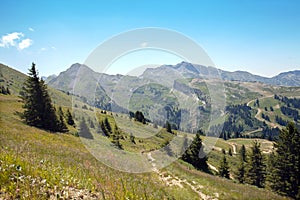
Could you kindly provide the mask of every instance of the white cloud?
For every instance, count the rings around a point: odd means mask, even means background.
[[[48,50],[46,49],[48,48],[43,47],[39,50],[44,51]]]
[[[18,49],[22,50],[26,48],[27,48],[32,45],[33,41],[31,39],[27,38],[28,39],[23,39],[18,45]]]
[[[20,32],[15,32],[8,34],[4,36],[2,36],[0,43],[0,47],[5,47],[16,46],[16,41],[20,40],[20,38],[24,36],[24,34]]]
[[[36,31],[31,27],[29,27],[28,30],[32,32]]]
[[[27,48],[33,44],[33,40],[29,39],[30,38],[22,39],[24,38],[24,34],[20,32],[14,32],[5,35],[1,37],[0,42],[0,47],[8,48],[11,47],[15,47],[19,50],[23,50],[23,49]]]

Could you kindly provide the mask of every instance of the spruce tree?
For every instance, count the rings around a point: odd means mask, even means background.
[[[29,125],[55,132],[56,131],[60,131],[56,114],[49,95],[47,91],[47,88],[43,80],[40,80],[34,63],[33,62],[28,74],[29,76],[24,84],[25,85],[22,98],[24,102],[23,108],[25,109],[23,115],[25,122]]]
[[[62,110],[61,106],[59,106],[58,111],[58,128],[60,132],[67,132],[68,130],[68,129],[65,123],[64,118],[64,114]]]
[[[47,87],[43,80],[40,80],[40,85],[42,92],[42,124],[44,129],[49,130],[55,132],[65,132],[62,125],[61,124],[60,120],[57,118],[56,111],[53,105],[52,106],[52,102],[47,90]]]
[[[230,178],[229,170],[229,166],[225,155],[223,155],[223,157],[221,161],[220,160],[220,165],[218,171],[219,171],[219,175],[222,177],[224,177],[228,179]]]
[[[6,94],[10,95],[11,93],[8,87],[6,89]]]
[[[208,159],[203,150],[202,141],[199,133],[197,133],[194,138],[191,144],[182,156],[182,160],[183,160],[191,164],[196,168],[203,171],[208,171],[208,167],[207,162]]]
[[[286,128],[280,131],[279,137],[278,141],[274,145],[276,151],[273,162],[274,162],[274,166],[272,176],[268,178],[270,180],[272,189],[280,194],[289,196],[293,198],[300,199],[300,169],[299,171],[300,163],[300,134],[296,127],[294,123],[289,123]]]
[[[262,187],[264,186],[265,178],[265,166],[263,156],[260,149],[260,144],[257,142],[259,141],[254,141],[251,150],[249,157],[248,167],[249,167],[246,174],[246,180],[248,184],[254,185],[258,187]]]
[[[7,94],[7,91],[4,86],[1,86],[1,88],[0,92],[5,95]]]
[[[240,153],[240,157],[243,162],[247,162],[246,157],[246,149],[244,145],[242,145],[242,146],[239,153]]]
[[[167,120],[166,124],[166,128],[167,132],[172,133],[171,125]]]
[[[106,116],[104,122],[104,123],[106,130],[110,133],[112,133],[112,129],[110,124]]]
[[[240,183],[244,183],[245,181],[245,172],[246,174],[245,162],[242,160],[240,160],[238,167],[237,171],[238,169],[237,175],[237,179],[239,182]]]
[[[244,145],[243,144],[239,152],[239,162],[237,170],[238,170],[236,174],[237,180],[240,182],[238,183],[243,183],[245,182],[246,166],[247,159],[246,158],[246,149]]]
[[[121,134],[117,126],[116,125],[113,133],[112,136],[112,141],[111,141],[113,145],[117,148],[121,150],[123,150],[123,147],[121,143],[120,142]]]
[[[232,152],[231,148],[229,148],[228,153],[229,156],[232,156]]]
[[[110,134],[106,128],[104,121],[101,121],[100,126],[102,130],[104,136],[109,137],[110,137]]]
[[[66,114],[67,122],[69,125],[74,126],[75,126],[75,123],[72,115],[69,109],[68,109]]]

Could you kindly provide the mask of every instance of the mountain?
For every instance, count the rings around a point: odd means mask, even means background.
[[[261,145],[262,153],[266,155],[274,150],[272,142],[262,139],[228,138],[239,134],[245,137],[263,137],[268,138],[268,127],[276,127],[276,115],[280,115],[280,123],[294,119],[299,122],[300,99],[288,98],[284,96],[300,96],[300,87],[285,87],[273,86],[255,82],[245,82],[227,81],[223,82],[228,102],[237,105],[228,105],[222,117],[226,118],[224,125],[227,132],[223,136],[226,140],[201,135],[204,147],[212,149],[208,154],[208,163],[212,174],[207,174],[199,171],[189,164],[179,160],[162,169],[158,165],[160,157],[156,153],[158,149],[164,149],[174,155],[183,150],[173,147],[192,139],[194,130],[188,129],[190,121],[203,121],[196,119],[194,113],[187,112],[189,107],[194,107],[210,117],[209,113],[211,101],[204,78],[186,78],[179,76],[174,81],[171,89],[148,78],[117,75],[109,75],[97,73],[83,65],[75,64],[70,68],[60,74],[52,84],[78,94],[88,94],[91,99],[81,96],[91,103],[97,103],[95,97],[109,98],[110,103],[116,102],[115,106],[128,104],[130,108],[147,110],[150,117],[154,114],[164,116],[168,119],[180,120],[179,124],[189,132],[174,131],[178,137],[151,123],[142,124],[133,120],[128,116],[119,113],[105,112],[96,108],[82,109],[86,103],[74,102],[79,105],[72,108],[71,95],[48,87],[55,106],[62,106],[66,109],[72,110],[77,125],[84,116],[96,142],[75,137],[69,134],[54,134],[26,125],[17,113],[22,112],[22,103],[16,95],[6,95],[0,94],[0,147],[0,157],[3,174],[1,181],[0,199],[16,199],[20,198],[35,199],[63,198],[106,199],[144,198],[153,199],[233,199],[287,199],[266,189],[253,187],[246,184],[237,184],[234,174],[239,164],[237,152],[244,144],[248,152],[254,140],[259,141]],[[124,159],[129,151],[131,160],[137,160],[140,156],[146,160],[139,167],[143,167],[146,162],[154,172],[135,174],[122,172],[101,162],[97,162],[94,156],[107,154],[109,158],[115,155],[110,140],[99,133],[92,122],[96,116],[98,121],[107,118],[112,127],[121,135],[119,139],[125,151],[121,151],[122,156],[113,158]],[[0,85],[6,84],[13,89],[20,90],[27,76],[4,65],[0,65]],[[219,162],[224,155],[221,149],[225,149],[233,181],[217,177]],[[186,77],[197,76],[199,68],[189,64],[176,67],[165,66],[166,70],[170,70],[179,75],[176,71],[184,72]],[[205,75],[213,77],[215,71],[208,69]],[[90,147],[99,149],[90,152]],[[188,119],[183,118],[189,114]],[[218,127],[214,125],[213,131]],[[230,148],[232,156],[228,153]],[[170,75],[167,80],[171,81]],[[20,151],[15,150],[21,147]]]
[[[203,79],[212,78],[220,78],[225,81],[231,81],[252,82],[258,82],[272,85],[283,86],[300,86],[300,70],[285,72],[271,78],[263,77],[264,76],[254,75],[245,71],[239,71],[231,72],[211,67],[207,67],[202,65],[188,63],[186,62],[182,62],[175,65],[163,65],[157,68],[150,68],[146,69],[142,76],[143,77],[148,77],[158,79],[162,76],[174,76],[188,78],[205,78]]]
[[[102,109],[111,110],[115,112],[142,111],[148,119],[162,125],[166,119],[172,123],[178,128],[191,127],[191,123],[195,124],[202,120],[202,126],[208,125],[207,114],[212,113],[219,115],[224,109],[225,104],[241,104],[266,95],[270,95],[281,92],[278,85],[300,86],[299,77],[299,72],[286,72],[272,78],[268,78],[241,71],[230,72],[200,65],[183,62],[174,65],[165,65],[155,68],[147,68],[142,75],[138,76],[111,75],[95,72],[87,66],[78,63],[74,64],[68,69],[49,81],[48,85],[54,88],[68,92],[81,97],[84,102]],[[204,115],[196,116],[197,110],[203,110]],[[219,96],[216,98],[211,98],[212,92]],[[185,120],[190,118],[195,119],[195,122]],[[283,87],[282,91],[288,90]]]
[[[270,84],[278,85],[293,86],[300,86],[300,70],[296,70],[294,71],[284,72],[279,74],[279,75],[273,77],[271,80]]]

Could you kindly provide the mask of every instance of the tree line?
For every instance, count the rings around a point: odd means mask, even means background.
[[[225,150],[223,150],[223,156],[219,163],[218,172],[219,176],[230,179],[232,175],[240,184],[250,184],[262,188],[267,188],[272,190],[279,194],[291,197],[296,199],[300,199],[300,132],[297,128],[294,123],[289,123],[284,129],[280,130],[278,138],[274,144],[274,151],[267,156],[262,153],[261,147],[259,141],[254,141],[248,153],[244,145],[243,144],[239,151],[239,160],[238,167],[236,172],[231,172],[229,163],[225,154]],[[204,171],[209,172],[207,162],[208,158],[204,153],[201,139],[199,133],[197,133],[194,138],[191,144],[182,156],[182,160],[183,160],[191,164],[197,169]],[[232,153],[229,149],[228,156],[232,155]]]
[[[238,169],[235,175],[239,183],[245,183],[257,186],[258,187],[266,187],[282,195],[288,196],[296,199],[300,199],[300,133],[294,123],[289,123],[286,127],[280,131],[278,138],[274,144],[275,151],[266,156],[263,156],[260,145],[256,140],[253,144],[249,152],[247,152],[244,144],[241,148],[239,154],[239,160]],[[229,167],[224,158],[221,162],[219,171],[221,176],[228,178],[229,176]]]

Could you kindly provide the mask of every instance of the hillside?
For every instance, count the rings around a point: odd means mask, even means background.
[[[170,142],[170,148],[173,153],[182,150],[173,145],[186,139],[190,140],[195,136],[189,133],[177,131],[175,135],[167,132],[160,127],[156,128],[151,123],[144,125],[129,118],[127,114],[104,111],[90,106],[80,98],[54,89],[49,89],[54,102],[57,105],[65,105],[64,109],[73,109],[74,118],[78,126],[83,116],[86,120],[88,128],[93,139],[87,138],[79,132],[80,137],[75,137],[70,134],[50,133],[24,124],[18,113],[22,112],[22,103],[16,95],[0,95],[0,152],[0,168],[4,172],[0,174],[0,198],[7,199],[23,198],[28,199],[73,198],[94,199],[203,199],[286,199],[264,189],[259,189],[253,186],[238,184],[234,181],[225,179],[215,176],[220,160],[223,155],[222,149],[233,151],[233,156],[228,156],[232,177],[234,175],[238,161],[237,153],[242,144],[249,148],[254,140],[248,139],[223,140],[210,137],[202,137],[204,144],[208,149],[212,149],[208,155],[208,161],[212,174],[203,173],[197,170],[191,165],[179,160],[161,168],[157,165],[160,158],[158,153],[160,149]],[[118,129],[119,141],[123,149],[122,154],[136,155],[145,160],[144,166],[154,172],[142,173],[126,173],[107,166],[103,162],[107,164],[105,160],[97,160],[97,155],[93,149],[100,141],[104,146],[103,151],[98,151],[98,156],[104,155],[109,151],[114,150],[114,136],[108,138],[98,133],[98,123],[107,118],[114,132]],[[143,91],[146,99],[151,100],[151,92],[164,91],[159,87],[155,85],[146,89],[141,86],[136,95]],[[264,152],[269,153],[272,148],[272,142],[260,140]],[[13,77],[17,76],[12,69],[7,69]],[[68,101],[73,96],[73,105]],[[135,136],[133,144],[131,134]],[[183,89],[183,86],[178,86],[178,90]],[[163,99],[167,94],[162,93]],[[199,97],[204,98],[199,92]]]
[[[300,96],[300,87],[295,87],[291,85],[297,85],[298,75],[297,71],[284,73],[272,78],[266,78],[253,75],[247,72],[228,72],[209,67],[183,62],[176,65],[163,65],[157,68],[148,68],[140,77],[117,75],[108,75],[95,72],[85,65],[75,64],[48,83],[50,86],[60,90],[72,92],[76,95],[84,97],[85,102],[91,105],[102,109],[125,113],[139,110],[143,112],[147,118],[162,127],[166,120],[172,123],[173,127],[182,131],[195,132],[200,128],[216,134],[216,129],[221,129],[220,122],[225,121],[226,131],[241,133],[243,137],[249,137],[253,136],[260,137],[267,134],[269,128],[281,127],[275,119],[275,113],[268,113],[274,116],[270,118],[270,124],[268,120],[262,120],[259,116],[267,114],[262,110],[249,103],[256,99],[262,99],[273,96],[275,94],[288,97],[295,97]],[[242,108],[244,104],[248,104],[250,110],[246,117],[240,116],[236,113],[229,113],[234,110],[229,107],[235,105]],[[289,117],[288,118],[281,112],[276,110],[276,115],[281,118],[286,120],[299,121]],[[286,83],[286,78],[291,76],[289,86],[279,86],[281,81]],[[211,122],[209,120],[212,114],[220,117]],[[218,135],[224,135],[222,131],[218,130]],[[278,84],[272,85],[275,80],[279,80]],[[241,122],[238,124],[232,124],[236,120]],[[283,102],[279,106],[286,106]],[[219,75],[224,81],[218,79]],[[216,97],[212,99],[212,95]],[[211,129],[207,129],[210,125]]]
[[[21,111],[21,104],[16,97],[0,95],[1,129],[0,134],[1,140],[0,144],[1,148],[0,160],[1,168],[4,173],[1,173],[0,178],[1,185],[0,190],[0,197],[6,199],[24,198],[37,199],[46,199],[58,197],[66,198],[109,199],[123,199],[127,198],[132,199],[199,199],[285,199],[268,191],[251,186],[237,184],[231,181],[197,171],[191,166],[179,161],[165,168],[158,172],[138,174],[124,173],[105,166],[95,159],[86,149],[79,138],[70,135],[62,134],[52,134],[23,124],[20,119],[14,112]],[[223,146],[228,143],[220,142]]]

